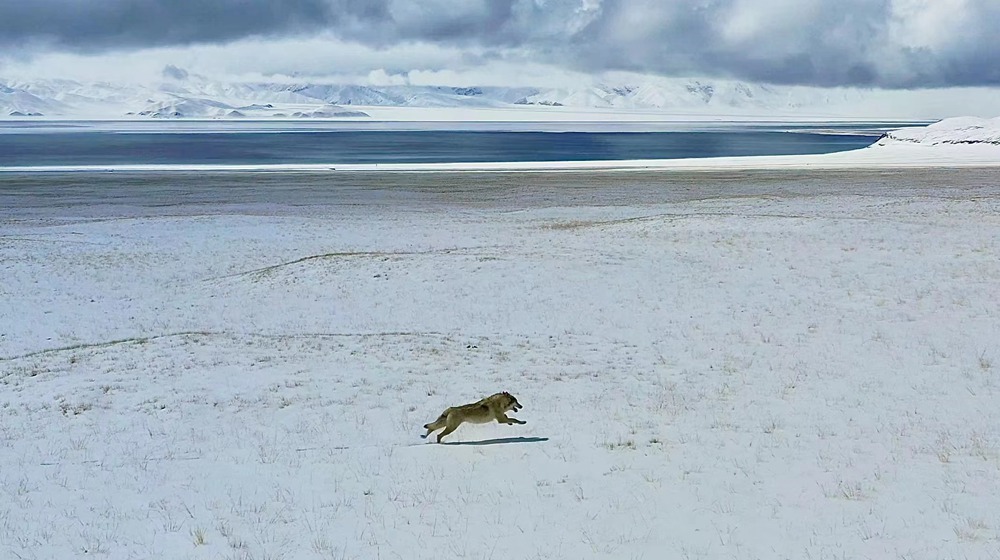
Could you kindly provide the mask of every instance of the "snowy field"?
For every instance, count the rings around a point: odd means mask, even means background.
[[[1000,558],[1000,170],[948,170],[490,174],[0,175],[0,553],[2,558],[348,559],[352,558],[899,559]],[[504,389],[519,397],[526,426],[464,425],[441,446],[420,439],[421,426],[449,407]]]

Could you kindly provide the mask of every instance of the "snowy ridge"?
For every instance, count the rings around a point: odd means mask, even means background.
[[[368,115],[368,108],[411,108],[468,110],[518,110],[547,119],[549,115],[576,110],[605,111],[622,114],[641,112],[653,119],[667,115],[714,116],[741,116],[772,119],[787,116],[870,118],[940,118],[943,109],[935,103],[909,103],[925,94],[843,88],[831,89],[763,85],[735,81],[645,77],[609,78],[606,83],[582,84],[564,88],[401,85],[372,86],[352,84],[225,81],[167,71],[162,81],[148,85],[100,82],[86,83],[64,79],[0,80],[0,118],[26,116],[65,119],[176,118],[225,118],[230,117],[287,118],[295,112],[305,116],[348,118],[361,116],[330,111],[329,105],[359,107]],[[978,91],[952,95],[956,107],[993,107],[989,92]]]
[[[33,94],[25,89],[13,88],[0,83],[0,116],[22,117],[27,116],[41,116],[47,113],[59,113],[69,108],[54,98],[47,99]]]
[[[0,95],[0,117],[14,116],[14,112],[26,113],[25,107],[38,116],[69,118],[97,117],[218,118],[237,116],[286,117],[293,113],[309,115],[327,106],[455,108],[552,107],[696,112],[722,108],[750,112],[772,111],[793,112],[812,103],[804,99],[791,99],[787,93],[772,88],[725,82],[709,84],[679,80],[635,85],[598,85],[565,89],[513,87],[458,87],[398,85],[378,87],[335,84],[230,83],[190,77],[149,85],[96,83],[88,84],[65,80],[45,80],[29,82],[6,82]],[[248,114],[240,106],[254,106]],[[15,96],[32,102],[15,102]]]
[[[989,119],[985,119],[973,117],[954,117],[923,127],[909,127],[888,132],[879,140],[878,145],[890,145],[894,143],[931,145],[950,144],[987,144],[1000,145],[1000,117]]]

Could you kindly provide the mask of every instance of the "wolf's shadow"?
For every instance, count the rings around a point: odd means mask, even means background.
[[[507,437],[503,438],[499,438],[474,441],[441,442],[440,445],[464,446],[480,446],[502,444],[525,443],[545,442],[550,439],[546,437]]]

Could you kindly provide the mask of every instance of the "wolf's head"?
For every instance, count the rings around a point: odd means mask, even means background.
[[[505,407],[505,411],[508,410],[513,410],[515,413],[523,407],[511,393],[505,391],[502,394],[507,400]]]

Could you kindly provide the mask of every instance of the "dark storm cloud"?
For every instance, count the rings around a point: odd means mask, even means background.
[[[120,50],[162,45],[221,44],[249,37],[274,37],[322,32],[375,47],[392,47],[412,41],[466,49],[472,57],[524,59],[587,71],[627,70],[668,75],[709,75],[785,84],[914,87],[965,85],[1000,85],[1000,3],[996,0],[367,0],[36,0],[32,2],[0,0],[0,47],[39,44],[72,51]]]
[[[17,45],[24,42],[34,42],[81,50],[94,50],[225,42],[250,36],[308,32],[330,27],[349,26],[361,19],[385,19],[384,6],[378,2],[359,0],[334,1],[328,0],[116,0],[0,0],[0,45]]]

